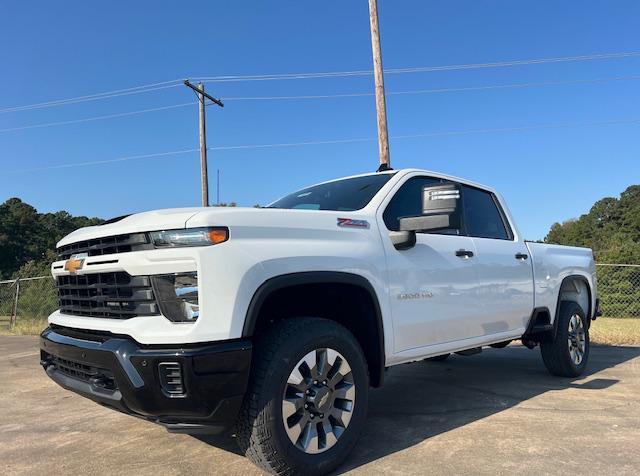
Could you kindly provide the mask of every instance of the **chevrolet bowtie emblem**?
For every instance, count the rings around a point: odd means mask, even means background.
[[[75,274],[78,270],[82,268],[84,261],[84,259],[78,259],[72,256],[72,257],[65,262],[64,269],[70,273]]]

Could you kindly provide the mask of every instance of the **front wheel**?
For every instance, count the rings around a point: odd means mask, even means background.
[[[560,303],[560,307],[555,338],[549,336],[542,340],[540,344],[543,361],[549,372],[554,375],[566,377],[576,377],[582,374],[586,367],[589,354],[589,328],[587,319],[583,310],[577,303],[570,301],[564,301]]]
[[[252,374],[238,424],[237,441],[247,457],[264,471],[272,474],[293,475],[297,474],[318,475],[332,471],[345,459],[355,444],[364,426],[368,401],[368,375],[366,361],[358,342],[348,330],[333,321],[315,318],[293,318],[276,323],[257,343],[254,352]]]

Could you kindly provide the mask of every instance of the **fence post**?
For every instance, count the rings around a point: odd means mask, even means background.
[[[19,298],[20,286],[20,278],[17,278],[15,282],[15,286],[16,286],[14,302],[13,310],[10,322],[10,329],[12,330],[15,326],[17,318],[18,302]]]

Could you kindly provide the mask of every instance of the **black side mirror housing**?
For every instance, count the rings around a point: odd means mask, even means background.
[[[391,231],[389,234],[392,243],[396,250],[404,250],[412,248],[416,243],[416,233],[413,231]]]

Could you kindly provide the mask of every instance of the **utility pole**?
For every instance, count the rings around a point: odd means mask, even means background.
[[[206,129],[205,98],[209,99],[213,103],[224,108],[224,104],[219,100],[206,93],[204,88],[204,84],[199,82],[197,86],[192,85],[188,80],[184,80],[184,84],[195,92],[199,101],[199,134],[200,152],[201,174],[202,207],[209,207],[208,176],[207,147],[206,144]]]
[[[201,92],[198,94],[199,102],[199,136],[200,154],[201,176],[201,182],[202,204],[203,207],[209,207],[208,180],[208,166],[207,159],[206,136],[206,121],[204,95],[204,87],[203,83],[198,83],[197,89]]]
[[[217,169],[217,184],[216,188],[217,196],[216,204],[219,205],[220,203],[220,171],[221,170]]]
[[[377,4],[377,0],[369,0],[370,22],[371,37],[374,68],[376,105],[380,166],[379,171],[391,169],[389,149],[387,121],[382,58],[378,18]]]

